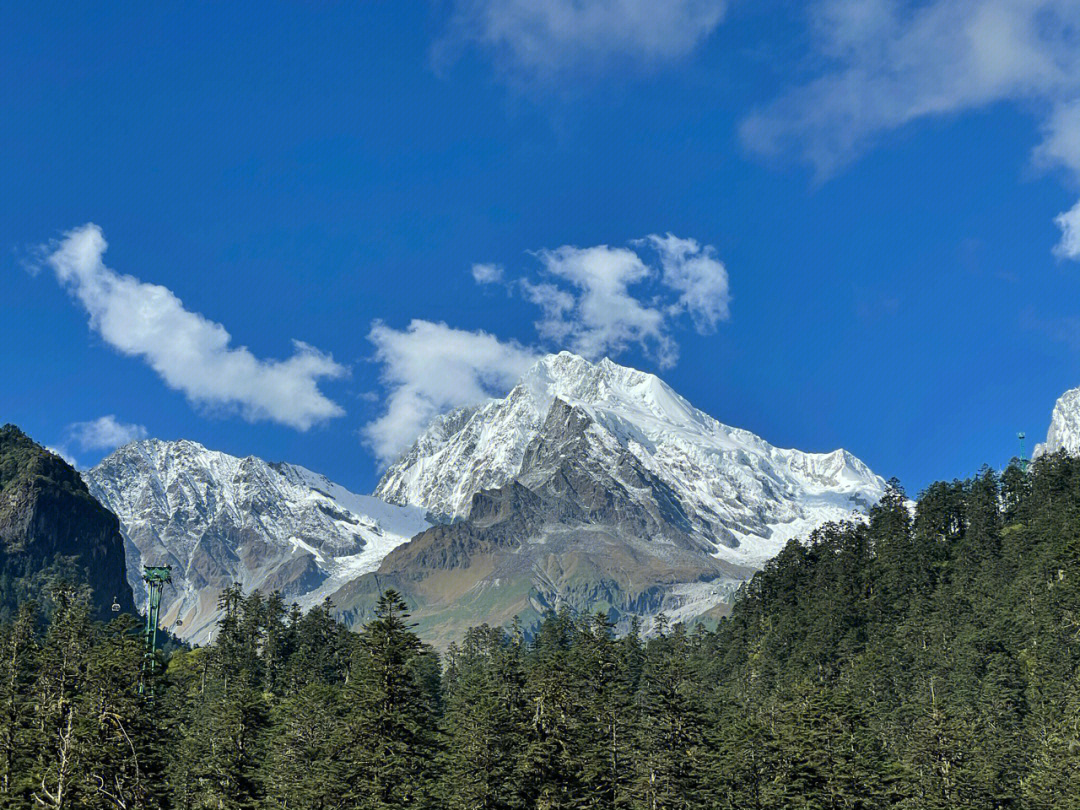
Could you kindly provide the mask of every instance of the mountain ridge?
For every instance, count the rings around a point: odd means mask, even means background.
[[[507,396],[438,417],[382,479],[375,494],[391,502],[414,504],[445,520],[387,556],[377,571],[345,585],[333,598],[351,622],[366,619],[379,590],[390,585],[405,593],[424,632],[442,644],[471,624],[504,622],[518,612],[526,625],[537,622],[545,610],[564,604],[578,611],[602,610],[623,631],[638,617],[647,629],[660,612],[685,621],[720,609],[739,585],[794,537],[805,535],[823,523],[863,515],[884,491],[884,481],[846,450],[815,454],[777,448],[749,431],[726,426],[694,407],[657,377],[604,360],[594,363],[566,352],[546,357],[529,370]]]
[[[142,602],[137,575],[142,562],[173,564],[176,586],[165,591],[163,622],[183,621],[182,638],[208,640],[217,616],[216,595],[236,581],[246,590],[276,590],[305,608],[328,596],[352,622],[362,619],[383,587],[392,583],[409,597],[429,637],[443,643],[471,624],[503,622],[522,612],[530,623],[555,606],[605,611],[625,630],[636,615],[649,626],[659,612],[685,620],[720,610],[736,589],[793,537],[803,536],[825,522],[864,514],[884,490],[884,481],[846,450],[817,454],[775,447],[749,431],[724,425],[693,406],[656,376],[604,360],[594,363],[567,352],[545,357],[527,371],[507,396],[438,416],[382,478],[373,496],[359,496],[302,467],[212,451],[192,441],[143,440],[118,449],[85,475],[92,492],[120,517],[127,546],[130,578]]]
[[[163,623],[184,622],[177,634],[190,641],[206,641],[217,618],[217,593],[237,581],[246,589],[281,590],[286,597],[308,608],[351,577],[376,567],[384,554],[427,526],[420,509],[389,506],[369,496],[357,495],[306,468],[282,462],[267,462],[254,456],[239,457],[208,449],[194,441],[146,439],[121,447],[84,475],[91,493],[120,517],[128,562],[128,575],[142,607],[146,598],[138,578],[143,564],[172,564],[174,583],[163,595]]]

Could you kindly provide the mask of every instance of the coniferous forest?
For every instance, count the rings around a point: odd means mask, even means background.
[[[376,618],[354,634],[335,622],[329,605],[302,614],[279,597],[228,590],[221,599],[226,612],[212,646],[172,652],[148,696],[139,696],[142,643],[139,620],[125,613],[107,626],[93,622],[85,588],[60,581],[0,631],[0,808],[355,808],[554,809],[589,808],[1077,808],[1080,797],[1080,460],[1055,454],[1033,464],[928,487],[913,510],[895,483],[867,522],[825,526],[803,543],[793,542],[743,589],[731,613],[716,629],[664,627],[648,640],[636,632],[616,639],[607,616],[552,615],[530,633],[479,626],[439,657],[411,632],[406,604],[393,591],[383,594]]]

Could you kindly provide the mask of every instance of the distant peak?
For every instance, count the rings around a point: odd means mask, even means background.
[[[199,443],[188,439],[167,440],[156,438],[148,438],[134,441],[119,447],[109,455],[121,454],[129,452],[145,452],[154,453],[176,449],[188,452],[201,453],[209,452],[206,447]]]
[[[606,356],[594,362],[569,351],[564,350],[554,354],[550,354],[538,360],[536,364],[523,375],[522,382],[543,378],[549,378],[556,381],[569,380],[575,382],[598,379],[640,382],[648,380],[656,380],[662,383],[656,375],[616,363]]]
[[[1073,388],[1061,395],[1055,404],[1052,414],[1050,425],[1045,443],[1037,444],[1032,453],[1033,458],[1037,458],[1045,453],[1052,453],[1064,450],[1070,454],[1080,454],[1080,388]]]

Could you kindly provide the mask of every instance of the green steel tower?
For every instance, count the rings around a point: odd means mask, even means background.
[[[142,679],[139,688],[140,694],[147,694],[153,696],[153,680],[157,667],[157,636],[161,598],[164,585],[171,582],[171,566],[144,566],[143,580],[147,583],[148,600],[147,622],[145,632],[145,641]]]
[[[1020,463],[1022,471],[1027,472],[1028,466],[1028,461],[1026,457],[1025,446],[1025,440],[1026,436],[1025,432],[1019,432],[1017,435],[1020,445]]]

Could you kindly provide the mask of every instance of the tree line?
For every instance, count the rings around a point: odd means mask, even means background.
[[[657,810],[672,808],[1080,808],[1080,461],[1056,454],[1032,465],[929,486],[913,508],[895,481],[867,521],[829,525],[788,546],[742,589],[729,617],[713,629],[660,625],[655,634],[616,637],[608,615],[553,614],[531,629],[477,627],[439,657],[413,633],[402,597],[386,591],[373,620],[354,634],[335,621],[329,603],[302,613],[279,596],[226,590],[215,644],[172,653],[150,700],[138,696],[143,643],[136,618],[124,615],[106,626],[91,621],[85,589],[60,582],[40,609],[29,603],[0,632],[0,808],[279,808],[283,810],[446,808],[453,810]]]

